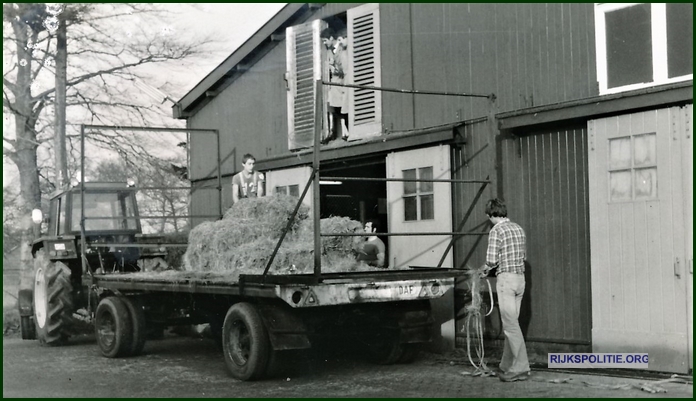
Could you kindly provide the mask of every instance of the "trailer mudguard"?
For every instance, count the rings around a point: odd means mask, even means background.
[[[311,346],[308,336],[308,331],[306,325],[293,309],[281,304],[275,305],[267,305],[261,304],[256,306],[268,331],[271,344],[274,350],[309,349]]]

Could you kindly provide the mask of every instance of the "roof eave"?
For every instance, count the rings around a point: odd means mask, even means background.
[[[193,110],[199,107],[200,103],[216,91],[211,89],[218,87],[232,75],[243,60],[266,41],[276,34],[283,33],[287,22],[293,20],[305,9],[309,9],[309,5],[305,3],[288,3],[245,42],[176,103],[172,108],[174,119],[185,119],[191,116]]]

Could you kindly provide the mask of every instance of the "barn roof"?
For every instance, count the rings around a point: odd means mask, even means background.
[[[286,28],[306,19],[320,4],[298,3],[289,3],[280,10],[245,42],[176,103],[173,107],[173,117],[179,119],[185,119],[191,116],[229,85],[253,64],[259,60],[273,47],[283,40]]]

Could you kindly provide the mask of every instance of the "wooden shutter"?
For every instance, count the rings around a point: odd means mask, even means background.
[[[286,37],[287,69],[288,93],[288,148],[292,150],[313,146],[314,124],[314,107],[316,96],[314,88],[314,81],[321,78],[322,69],[320,52],[321,46],[320,33],[327,23],[319,19],[308,23],[286,28]]]
[[[349,42],[348,49],[349,60],[348,83],[367,86],[381,86],[380,32],[379,25],[379,7],[377,3],[373,3],[349,9],[347,13]],[[382,130],[381,91],[348,88],[350,105],[349,122],[349,140],[353,140],[381,134]]]

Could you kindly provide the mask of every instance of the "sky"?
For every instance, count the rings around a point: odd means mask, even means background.
[[[241,45],[283,7],[286,3],[205,3],[201,4],[188,3],[170,4],[172,11],[182,12],[180,17],[175,26],[182,26],[181,30],[192,29],[199,33],[214,35],[216,39],[221,40],[220,53],[213,55],[199,64],[192,70],[185,85],[187,91],[191,89],[236,49]]]
[[[284,3],[173,3],[165,6],[174,16],[171,22],[171,26],[164,26],[159,29],[169,29],[173,34],[182,35],[188,32],[194,33],[198,36],[211,36],[216,40],[215,51],[184,70],[166,70],[157,72],[171,77],[171,81],[179,83],[177,93],[166,93],[178,100],[211,72],[260,28],[286,4]],[[17,184],[17,174],[15,166],[10,162],[3,161],[3,186]],[[9,129],[7,115],[3,119],[3,129]]]

